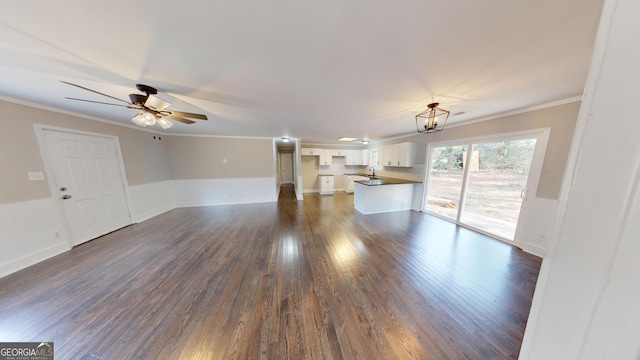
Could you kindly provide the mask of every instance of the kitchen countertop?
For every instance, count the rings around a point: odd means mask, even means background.
[[[420,181],[403,179],[393,178],[389,177],[377,176],[373,179],[370,178],[370,175],[358,174],[354,175],[365,176],[370,179],[364,180],[357,180],[353,182],[368,186],[391,185],[404,184],[408,184],[423,183]]]

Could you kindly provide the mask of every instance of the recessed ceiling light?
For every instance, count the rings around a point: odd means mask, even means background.
[[[337,140],[339,141],[346,142],[350,142],[355,140],[358,138],[348,137],[342,137]]]
[[[284,137],[280,139],[284,142],[287,143],[290,141],[290,138],[286,137]]]
[[[367,144],[371,141],[367,140],[362,140],[362,142],[361,140],[362,144]]]

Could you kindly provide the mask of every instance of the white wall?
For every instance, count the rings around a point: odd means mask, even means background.
[[[558,201],[538,197],[530,194],[527,200],[527,205],[525,211],[521,214],[522,222],[518,226],[518,231],[520,243],[518,244],[524,251],[541,257],[545,257],[546,250],[548,246],[548,241],[553,223]]]
[[[135,223],[143,221],[175,208],[176,201],[173,186],[173,181],[169,180],[167,181],[157,182],[133,186],[129,186],[129,191],[133,221]]]
[[[52,198],[48,198],[0,205],[0,243],[2,247],[0,254],[0,277],[1,277],[71,249],[70,243],[66,241],[63,224],[58,214],[58,210]]]
[[[206,206],[250,203],[269,202],[277,201],[279,187],[277,177],[268,177],[264,178],[210,179],[184,180],[173,180],[173,190],[177,207]]]
[[[520,359],[616,359],[640,359],[640,195],[640,93],[637,88],[640,83],[640,2],[636,0],[606,0],[603,12],[591,67],[579,116],[547,254],[543,262],[520,355]]]
[[[276,177],[261,178],[173,180],[130,186],[128,196],[131,206],[133,223],[140,222],[177,207],[204,206],[277,201]],[[2,247],[0,254],[0,278],[71,249],[71,245],[65,233],[64,221],[58,214],[57,206],[53,198],[48,198],[0,205],[0,243]]]

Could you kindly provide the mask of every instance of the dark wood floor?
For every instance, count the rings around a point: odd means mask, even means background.
[[[352,208],[353,195],[338,193],[332,196],[305,195],[305,201],[296,201],[291,188],[284,188],[278,203],[176,209],[156,217],[105,236],[22,271],[0,279],[0,341],[54,341],[57,359],[510,359],[517,358],[541,260],[508,245],[419,212],[407,211],[363,216]]]

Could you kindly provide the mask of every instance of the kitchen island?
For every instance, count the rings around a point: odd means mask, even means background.
[[[385,177],[370,178],[366,180],[359,180],[354,182],[354,206],[356,210],[364,214],[371,214],[412,209],[415,187],[422,182],[418,181]]]

